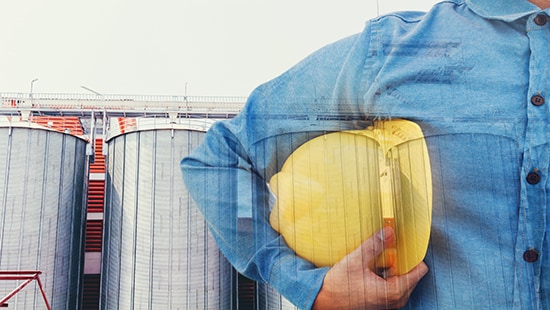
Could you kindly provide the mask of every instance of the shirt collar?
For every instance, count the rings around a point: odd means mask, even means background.
[[[471,9],[477,14],[485,18],[502,20],[508,22],[510,22],[542,10],[527,0],[466,0],[466,2]]]

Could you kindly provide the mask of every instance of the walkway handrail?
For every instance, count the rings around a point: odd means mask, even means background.
[[[247,98],[240,96],[196,96],[174,95],[141,95],[119,94],[101,94],[63,93],[34,93],[8,92],[0,92],[0,97],[4,98],[25,99],[50,100],[68,100],[95,101],[99,100],[106,101],[136,101],[159,102],[184,102],[207,103],[244,103]]]

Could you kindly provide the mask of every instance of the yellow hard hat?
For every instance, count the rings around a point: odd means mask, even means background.
[[[297,254],[318,266],[331,266],[355,249],[375,232],[385,226],[392,226],[396,234],[395,244],[389,246],[370,266],[373,271],[393,267],[397,274],[405,274],[422,261],[426,253],[430,233],[432,206],[432,188],[430,162],[423,134],[419,126],[409,120],[398,120],[376,121],[368,129],[329,133],[315,138],[305,143],[295,150],[285,162],[280,172],[272,177],[269,184],[277,199],[270,216],[270,223],[284,238],[287,243]]]

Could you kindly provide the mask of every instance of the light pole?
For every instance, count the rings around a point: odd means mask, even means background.
[[[95,114],[92,110],[90,118],[90,133],[91,139],[90,137],[91,142],[87,144],[86,155],[90,156],[89,160],[92,164],[95,160],[95,156],[96,142],[95,136],[96,132],[95,125],[96,121]],[[82,88],[96,95],[103,101],[104,97],[103,94],[100,93],[96,91],[85,86],[79,86]],[[104,119],[104,123],[105,121],[105,111],[103,117]],[[105,124],[103,124],[103,128],[105,128]]]
[[[33,85],[37,80],[38,82],[38,78],[36,78],[32,80],[30,84],[30,98],[32,98],[33,90]]]
[[[185,85],[184,99],[186,106],[186,110],[188,111],[189,109],[188,104],[187,89],[188,82],[186,82]]]
[[[99,96],[103,96],[102,94],[96,91],[85,86],[79,86],[82,88]]]

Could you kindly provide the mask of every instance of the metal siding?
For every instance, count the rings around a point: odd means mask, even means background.
[[[0,270],[42,270],[40,277],[52,309],[77,309],[80,304],[82,288],[84,224],[85,220],[85,205],[83,197],[85,173],[85,141],[70,135],[47,130],[11,127],[1,127],[0,133]],[[8,301],[10,309],[42,309],[44,303],[36,285],[32,284],[26,287]],[[12,281],[0,281],[0,294],[6,295],[18,285]]]
[[[202,141],[204,133],[178,129],[160,129],[133,132],[119,135],[108,142],[108,150],[106,184],[107,188],[105,218],[105,232],[103,256],[101,309],[228,309],[232,307],[231,267],[219,251],[208,231],[203,217],[192,203],[183,184],[179,166],[180,160]]]
[[[274,288],[269,285],[265,283],[256,283],[256,301],[258,310],[298,310],[299,308],[295,306],[289,301],[277,292]]]

